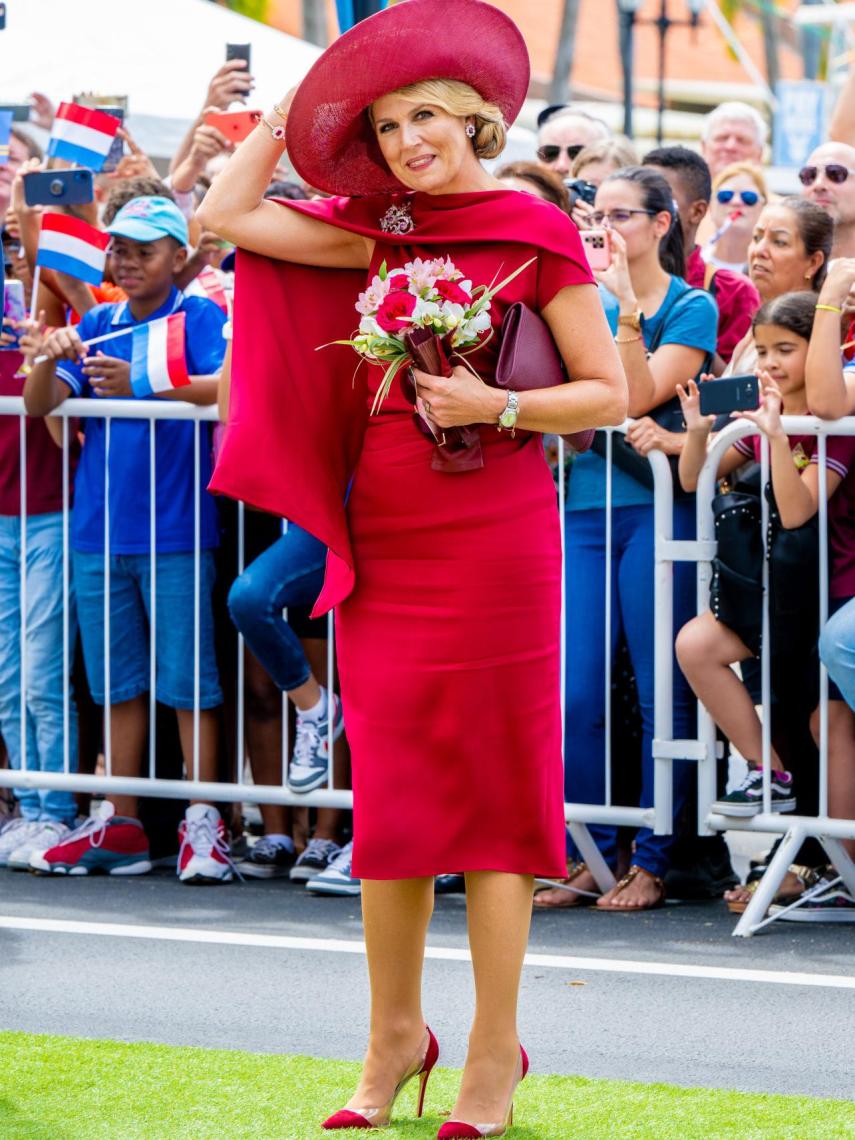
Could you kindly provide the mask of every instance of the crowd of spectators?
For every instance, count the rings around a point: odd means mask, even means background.
[[[97,173],[92,204],[29,207],[23,180],[48,162],[26,130],[14,129],[0,178],[6,278],[21,282],[32,320],[4,324],[0,347],[0,395],[23,395],[28,417],[0,416],[0,729],[8,767],[53,772],[108,772],[127,782],[98,803],[61,789],[17,788],[0,817],[0,866],[46,874],[145,874],[160,862],[175,863],[180,882],[224,883],[238,877],[284,877],[318,894],[359,894],[350,866],[350,813],[264,804],[249,830],[240,804],[192,800],[185,805],[145,798],[140,776],[154,775],[226,784],[245,780],[247,763],[255,785],[287,784],[296,797],[328,786],[349,787],[345,713],[327,670],[327,622],[309,617],[323,579],[326,550],[296,525],[213,498],[206,490],[221,430],[210,421],[49,417],[68,399],[130,398],[132,337],[120,335],[157,318],[183,313],[188,385],[150,396],[214,406],[228,419],[234,253],[213,234],[201,230],[193,211],[235,147],[204,115],[245,100],[253,82],[240,59],[216,72],[194,123],[163,176],[122,129],[128,151],[111,174]],[[816,436],[787,437],[781,414],[849,415],[855,411],[855,368],[849,365],[855,269],[855,148],[844,135],[817,148],[799,172],[800,196],[777,198],[764,171],[767,123],[750,105],[726,102],[705,118],[699,149],[666,145],[642,154],[601,120],[571,105],[544,109],[532,159],[494,168],[506,188],[537,195],[569,214],[580,231],[606,230],[610,256],[595,269],[601,298],[629,381],[631,424],[607,446],[603,433],[556,478],[566,477],[566,799],[595,805],[606,802],[608,737],[614,802],[652,806],[654,777],[654,493],[647,455],[656,448],[671,458],[675,480],[674,537],[694,537],[696,484],[716,422],[698,409],[701,386],[723,376],[758,374],[759,408],[742,412],[757,430],[726,452],[718,469],[724,495],[742,495],[744,512],[759,519],[760,435],[769,438],[776,560],[772,577],[772,811],[818,812],[818,653],[832,676],[828,718],[830,814],[855,819],[855,439],[830,436],[821,484]],[[756,714],[762,550],[735,540],[724,503],[710,612],[697,616],[694,573],[688,562],[675,566],[673,730],[677,739],[693,739],[697,697],[747,763],[747,774],[734,782],[722,762],[716,812],[740,818],[762,810],[762,733]],[[733,910],[744,909],[763,865],[740,885],[721,837],[697,838],[693,765],[674,763],[673,835],[592,825],[591,835],[617,882],[605,895],[568,834],[567,878],[539,885],[534,907],[645,910],[671,897],[725,897]],[[44,268],[33,291],[40,222],[50,208],[98,226],[110,236],[106,278],[99,287]],[[829,623],[820,631],[818,610],[791,622],[784,598],[817,594],[819,487],[829,496]],[[781,890],[785,902],[829,873],[821,847],[808,842]],[[303,198],[314,193],[281,169],[267,194]],[[32,102],[40,125],[50,128],[53,109],[41,95]],[[26,527],[21,516],[21,439],[25,442]],[[451,866],[437,888],[463,889]],[[72,506],[66,535],[64,473]],[[84,342],[111,336],[91,352]]]

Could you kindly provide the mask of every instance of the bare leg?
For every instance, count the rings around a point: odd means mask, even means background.
[[[434,901],[434,879],[429,877],[403,880],[362,880],[362,907],[371,995],[371,1019],[369,1043],[359,1084],[347,1107],[357,1110],[361,1107],[378,1107],[388,1103],[398,1082],[416,1055],[425,1034],[425,1022],[421,1005],[421,986],[425,939]]]
[[[517,1009],[520,978],[529,935],[533,889],[533,876],[494,872],[467,872],[466,877],[468,929],[475,981],[476,1006],[462,1083],[451,1118],[469,1122],[500,1122],[506,1110],[519,1056]]]
[[[829,814],[832,818],[855,819],[855,714],[843,700],[829,700],[828,705],[828,794]],[[855,841],[844,839],[843,843],[851,858],[855,858]],[[816,712],[812,720],[812,728],[818,743],[818,716]]]
[[[146,694],[135,698],[110,706],[111,771],[113,776],[140,777],[148,726],[148,700]],[[137,796],[111,795],[110,800],[113,804],[117,815],[136,818],[138,809]]]
[[[752,654],[737,635],[715,619],[708,610],[686,624],[677,636],[676,651],[679,663],[691,687],[715,722],[745,758],[760,763],[762,756],[762,728],[749,693],[730,666],[734,663],[751,658]],[[772,749],[771,760],[772,769],[781,769],[782,765],[776,753]]]
[[[217,709],[199,710],[199,757],[198,778],[194,768],[194,715],[192,709],[177,709],[176,714],[183,757],[188,778],[216,782],[218,778],[219,718]]]

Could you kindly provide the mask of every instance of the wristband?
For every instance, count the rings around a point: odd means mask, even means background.
[[[837,314],[838,315],[842,315],[842,308],[835,306],[817,303],[814,308],[818,311],[825,311]]]

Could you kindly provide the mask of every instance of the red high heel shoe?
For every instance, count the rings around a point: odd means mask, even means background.
[[[442,1125],[438,1133],[438,1140],[479,1140],[483,1137],[502,1137],[513,1123],[513,1099],[518,1085],[525,1076],[529,1068],[529,1059],[524,1049],[520,1044],[520,1060],[518,1068],[519,1074],[515,1079],[511,1090],[507,1109],[503,1121],[496,1123],[471,1124],[460,1121],[449,1121]]]
[[[416,1117],[422,1117],[426,1086],[431,1072],[439,1057],[439,1046],[436,1038],[430,1028],[425,1026],[428,1039],[426,1048],[420,1048],[418,1056],[397,1085],[391,1099],[387,1104],[377,1107],[363,1107],[358,1110],[345,1108],[340,1110],[323,1122],[322,1128],[329,1130],[352,1128],[374,1129],[390,1126],[393,1106],[398,1096],[407,1083],[415,1076],[420,1077],[420,1087],[417,1105]]]

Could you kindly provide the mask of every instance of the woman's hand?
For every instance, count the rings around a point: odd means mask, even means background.
[[[835,258],[830,261],[827,276],[821,290],[821,294],[818,300],[820,304],[829,304],[839,307],[843,307],[855,283],[855,258]]]
[[[437,427],[442,429],[479,423],[497,423],[499,415],[504,411],[507,401],[507,394],[499,389],[488,386],[464,366],[458,365],[453,370],[452,376],[447,378],[436,376],[413,369],[417,392],[424,412]]]
[[[571,219],[579,230],[588,230],[594,228],[591,218],[593,211],[593,207],[579,196],[571,208]]]
[[[712,429],[715,419],[712,415],[702,416],[700,412],[700,395],[699,388],[694,379],[689,379],[685,389],[679,384],[675,387],[680,401],[687,432],[707,435]],[[712,374],[703,374],[701,378],[702,382],[707,382],[713,379]]]
[[[625,241],[621,234],[616,229],[609,229],[609,235],[611,254],[611,264],[607,270],[595,271],[594,275],[598,282],[611,292],[619,300],[621,316],[637,311],[638,304],[630,276]]]
[[[626,438],[635,451],[644,456],[654,449],[661,450],[664,454],[677,456],[681,453],[685,437],[683,432],[677,433],[671,432],[665,429],[649,416],[644,416],[632,422],[626,433]]]
[[[780,388],[767,371],[759,370],[758,375],[761,386],[761,406],[755,411],[732,412],[733,418],[739,418],[749,420],[770,439],[786,437],[781,421],[781,414],[783,398]]]

